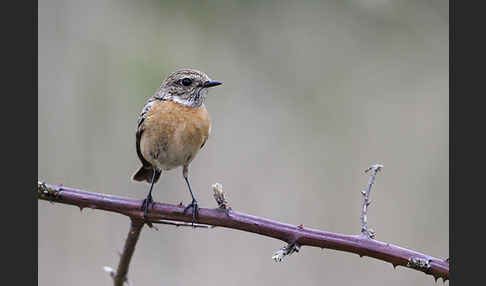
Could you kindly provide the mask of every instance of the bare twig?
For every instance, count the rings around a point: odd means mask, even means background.
[[[105,271],[109,271],[114,281],[114,286],[122,286],[127,280],[127,276],[129,265],[135,249],[135,247],[144,224],[142,220],[132,218],[131,220],[130,229],[125,242],[124,250],[121,255],[118,267],[115,274],[112,269],[108,267],[105,267]]]
[[[387,243],[369,239],[360,235],[346,235],[317,230],[288,224],[233,211],[226,212],[219,208],[213,209],[199,208],[198,223],[246,231],[281,240],[289,244],[297,244],[301,246],[311,246],[355,253],[361,256],[369,256],[390,263],[395,267],[399,265],[424,272],[437,278],[449,279],[449,265],[447,261]],[[129,216],[132,220],[136,219],[143,220],[143,213],[140,209],[142,201],[128,198],[84,191],[66,187],[39,183],[37,189],[38,199],[72,205],[82,208],[86,207],[119,213]],[[185,206],[160,203],[154,203],[147,217],[149,221],[169,220],[189,223],[192,222],[192,214],[183,212]],[[426,265],[423,267],[417,267],[417,265]]]
[[[372,171],[372,172],[369,179],[366,190],[364,190],[361,192],[364,198],[363,199],[362,209],[361,214],[361,233],[368,238],[372,239],[375,237],[375,233],[373,229],[368,229],[367,218],[367,212],[368,206],[372,203],[369,199],[370,194],[372,185],[373,185],[377,172],[380,171],[383,166],[384,165],[376,164],[368,168],[365,172],[366,173],[370,171]]]

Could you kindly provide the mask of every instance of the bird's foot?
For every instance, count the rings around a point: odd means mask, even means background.
[[[187,205],[184,209],[183,213],[187,213],[185,212],[190,208],[192,208],[193,209],[192,214],[192,224],[194,224],[198,215],[198,209],[199,209],[197,201],[194,198],[191,203],[192,204]]]
[[[153,204],[153,200],[151,195],[149,195],[143,202],[141,208],[144,212],[144,217],[145,219],[148,213],[149,206]]]
[[[230,213],[231,207],[227,207],[229,208],[225,208],[225,213],[227,217],[230,217]]]

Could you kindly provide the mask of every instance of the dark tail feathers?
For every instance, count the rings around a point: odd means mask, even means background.
[[[142,166],[133,176],[132,179],[135,181],[141,181],[141,182],[145,181],[150,184],[152,182],[152,178],[154,174],[154,170],[151,168],[146,168]],[[155,175],[155,183],[157,182],[159,178],[161,173],[159,172],[158,171]]]

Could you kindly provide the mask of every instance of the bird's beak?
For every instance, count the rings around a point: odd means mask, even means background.
[[[222,82],[216,81],[207,81],[203,83],[203,87],[206,88],[217,86],[222,84]]]

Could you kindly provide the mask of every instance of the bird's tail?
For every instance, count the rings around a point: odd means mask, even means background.
[[[137,181],[141,181],[141,182],[145,181],[150,184],[152,181],[153,176],[154,174],[154,170],[151,168],[146,168],[143,166],[132,176],[132,180]],[[157,172],[154,182],[155,180],[156,183],[160,176],[160,172]]]

